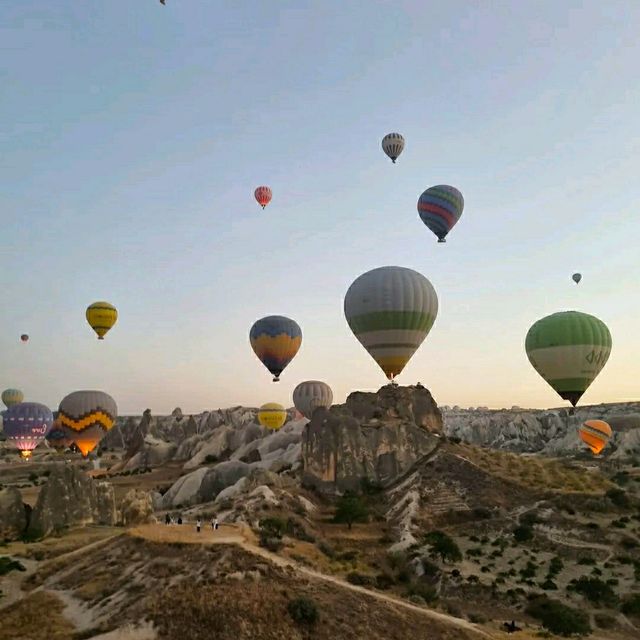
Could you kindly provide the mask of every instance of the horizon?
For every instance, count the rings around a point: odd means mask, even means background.
[[[459,1],[426,6],[418,0],[393,3],[352,0],[337,11],[311,0],[242,7],[198,0],[191,3],[125,2],[91,3],[26,1],[2,8],[5,99],[0,103],[2,164],[0,282],[5,297],[0,322],[0,390],[11,387],[52,408],[75,389],[100,389],[114,396],[121,416],[139,415],[149,406],[155,415],[168,415],[176,406],[193,415],[218,407],[257,407],[271,400],[290,407],[293,388],[304,379],[328,382],[339,405],[352,390],[375,391],[389,382],[349,329],[343,313],[344,294],[362,273],[383,265],[409,266],[427,277],[438,293],[439,311],[431,332],[397,379],[402,387],[421,381],[439,406],[547,409],[569,408],[530,365],[524,350],[525,333],[536,320],[560,310],[577,309],[601,318],[612,332],[612,356],[576,407],[638,401],[640,255],[633,241],[640,233],[634,202],[639,201],[640,4],[626,0],[613,5],[573,2],[479,8]],[[248,331],[256,319],[271,314],[288,315],[302,327],[302,346],[277,385],[251,350]],[[466,199],[462,217],[441,246],[418,217],[416,202],[426,188],[439,184],[455,185]],[[100,343],[84,318],[87,306],[101,299],[116,305],[120,318]],[[383,135],[398,131],[407,145],[395,165],[380,150]],[[255,186],[270,185],[274,198],[263,212],[253,198]],[[584,275],[578,286],[570,278],[575,271]]]

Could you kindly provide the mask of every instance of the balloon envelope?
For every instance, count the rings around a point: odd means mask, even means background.
[[[311,419],[314,411],[319,407],[330,407],[333,400],[333,394],[331,388],[325,383],[321,381],[306,381],[297,385],[293,392],[293,401],[296,408],[304,417]]]
[[[405,141],[402,135],[398,133],[388,133],[382,140],[382,148],[384,152],[392,161],[394,163],[403,150],[405,145]]]
[[[23,458],[28,459],[33,451],[45,438],[52,426],[53,420],[53,415],[49,408],[42,404],[30,402],[23,402],[12,406],[3,413],[3,428],[5,436],[12,445],[19,450]]]
[[[271,430],[279,430],[284,424],[287,417],[287,413],[284,407],[277,403],[266,403],[259,408],[258,415],[258,420],[261,425]]]
[[[599,455],[608,442],[612,434],[611,427],[605,421],[599,420],[588,420],[583,423],[579,430],[579,436],[590,448],[595,455]]]
[[[438,299],[434,288],[425,276],[408,268],[393,266],[386,266],[369,271],[357,278],[348,289],[344,302],[344,312],[348,323],[355,336],[378,364],[388,378],[392,380],[400,373],[431,330],[438,312]]]
[[[80,450],[85,457],[95,448],[103,437],[114,425],[117,415],[117,405],[111,396],[101,391],[90,390],[74,391],[60,402],[57,422],[67,436]]]
[[[267,186],[258,186],[254,192],[254,196],[257,201],[262,207],[264,209],[268,203],[272,200],[272,193],[271,189]]]
[[[422,221],[438,238],[438,242],[445,242],[445,238],[460,218],[464,207],[464,200],[460,191],[454,187],[447,185],[437,185],[424,191],[418,200],[417,208]]]
[[[10,388],[3,391],[1,397],[3,402],[7,408],[19,403],[23,402],[24,398],[23,392],[17,389]]]
[[[114,306],[107,302],[99,301],[90,305],[86,311],[86,318],[89,324],[98,336],[98,339],[103,340],[105,335],[116,323],[118,316],[117,310]]]
[[[573,281],[577,284],[581,281],[582,277],[583,276],[579,273],[574,273],[572,277]]]
[[[280,375],[299,350],[302,339],[301,329],[295,321],[283,316],[269,316],[256,321],[250,331],[250,342],[254,352],[264,365],[274,376],[274,381],[278,381]]]
[[[606,325],[595,316],[576,311],[567,311],[552,314],[535,322],[526,334],[525,347],[528,359],[539,374],[562,398],[569,401],[575,406],[584,393],[603,368],[609,357],[612,346],[611,335]]]

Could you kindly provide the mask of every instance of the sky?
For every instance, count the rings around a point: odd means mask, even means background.
[[[575,309],[596,315],[609,326],[614,341],[611,358],[580,404],[640,400],[640,220],[636,212],[640,196],[640,4],[636,0],[503,2],[376,0],[270,1],[158,0],[5,0],[0,3],[0,195],[0,387],[19,387],[28,399],[56,407],[63,396],[76,389],[102,389],[115,397],[121,414],[168,413],[178,405],[185,412],[274,401],[290,406],[293,387],[307,378],[327,381],[339,403],[353,390],[375,390],[387,379],[350,331],[343,314],[344,294],[353,280],[365,271],[384,265],[406,266],[425,274],[439,294],[439,312],[432,331],[397,380],[401,384],[423,383],[440,405],[550,407],[564,404],[527,361],[523,341],[532,322],[555,311]],[[269,314],[289,315],[303,327],[303,345],[276,385],[250,348],[247,332],[255,320]],[[445,244],[439,244],[417,215],[416,201],[426,187],[453,184],[465,195],[465,210]],[[102,342],[84,320],[87,305],[105,299],[119,308],[119,321]],[[393,130],[403,134],[407,145],[396,166],[381,152],[381,137]],[[264,212],[252,198],[255,186],[270,184],[274,198]],[[584,274],[579,286],[570,281],[575,270]]]

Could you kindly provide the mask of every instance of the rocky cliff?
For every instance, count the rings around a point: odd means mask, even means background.
[[[443,407],[444,432],[448,437],[457,438],[468,443],[516,452],[537,452],[553,456],[571,454],[584,450],[585,446],[578,436],[578,428],[587,419],[602,419],[610,424],[614,432],[609,444],[602,454],[605,458],[628,458],[640,454],[640,402],[618,403],[578,407],[572,416],[568,409],[531,410],[514,407],[510,409],[490,410],[486,408],[466,409]]]
[[[387,385],[375,393],[353,392],[344,405],[335,405],[328,409],[317,409],[302,435],[303,481],[306,485],[325,492],[340,492],[358,489],[363,479],[385,486],[394,482],[413,467],[416,462],[436,450],[440,442],[439,434],[442,428],[442,416],[429,391],[423,387],[402,387]]]

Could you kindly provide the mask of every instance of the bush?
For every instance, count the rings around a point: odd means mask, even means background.
[[[475,518],[480,519],[491,519],[492,513],[490,509],[482,507],[475,507],[472,512]]]
[[[364,586],[372,585],[374,581],[374,577],[370,576],[356,572],[351,572],[345,577],[350,584]]]
[[[487,622],[487,618],[481,614],[472,612],[470,612],[467,616],[470,622],[477,624],[483,624]]]
[[[602,629],[609,629],[615,626],[616,621],[615,617],[608,614],[602,613],[596,613],[594,616],[595,622],[598,627]]]
[[[528,561],[525,568],[521,569],[520,572],[522,579],[526,579],[535,577],[537,571],[537,567],[535,563]]]
[[[294,621],[299,624],[303,624],[312,626],[316,623],[319,617],[316,605],[310,598],[304,597],[299,597],[289,602],[287,606],[289,614]]]
[[[436,555],[439,555],[443,562],[457,562],[462,560],[462,554],[458,546],[454,540],[446,534],[440,531],[432,531],[425,536],[424,541],[427,544],[431,547],[431,552]]]
[[[615,606],[617,603],[617,596],[610,585],[597,578],[587,577],[583,576],[576,581],[574,585],[575,592],[579,593],[585,597],[591,602],[607,606]]]
[[[387,573],[383,573],[377,575],[375,579],[375,586],[379,589],[383,590],[387,590],[395,584],[395,580],[393,576]]]
[[[438,597],[435,587],[420,582],[416,582],[409,585],[407,589],[407,597],[418,596],[423,599],[425,603],[429,603],[435,601]]]
[[[529,526],[517,526],[513,531],[513,535],[516,542],[520,543],[529,541],[533,539],[533,529]]]
[[[576,609],[567,606],[557,601],[550,599],[545,596],[541,596],[532,600],[528,605],[526,609],[526,613],[541,622],[542,626],[555,634],[568,637],[574,634],[586,635],[591,632],[588,616],[584,613]]]
[[[18,571],[23,572],[27,569],[18,561],[5,556],[6,557],[0,557],[0,576],[5,575],[12,571]]]
[[[595,559],[591,558],[593,557],[585,557],[579,558],[577,564],[582,565],[595,565],[596,563]]]
[[[622,508],[630,508],[630,501],[625,491],[621,489],[616,488],[612,488],[606,492],[606,497],[616,506]]]
[[[282,538],[286,529],[286,524],[281,518],[265,518],[259,521],[259,533],[260,545],[272,552],[278,551],[282,546]]]
[[[561,572],[564,567],[563,561],[560,557],[556,556],[550,562],[548,572],[548,576],[557,576]]]
[[[438,566],[426,558],[422,558],[421,563],[425,576],[430,577],[435,577],[440,574],[440,570]]]
[[[333,520],[336,523],[346,523],[350,530],[353,523],[367,521],[368,519],[368,509],[362,498],[355,493],[347,491],[344,495],[340,497],[337,503],[335,514]]]
[[[212,454],[208,454],[205,458],[204,460],[205,464],[212,464],[217,463],[219,459],[217,455]]]
[[[322,541],[317,544],[319,550],[326,556],[332,559],[335,558],[335,551],[326,541]]]
[[[557,585],[549,578],[548,578],[543,582],[539,584],[540,588],[546,591],[551,590],[557,590]]]
[[[621,610],[625,615],[640,616],[640,594],[634,594],[627,597],[624,601],[621,607]]]

